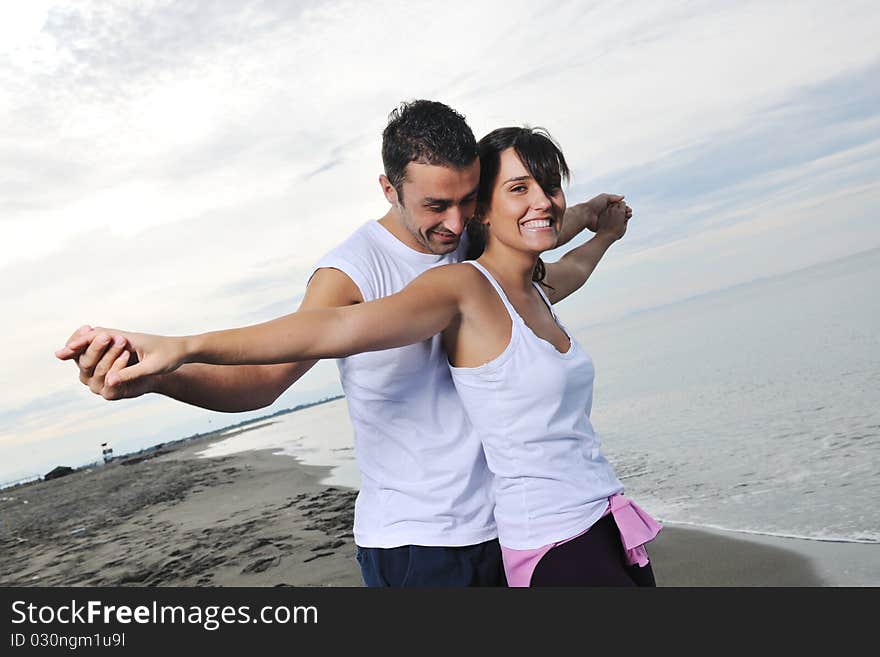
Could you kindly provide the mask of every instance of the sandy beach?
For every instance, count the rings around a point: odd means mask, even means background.
[[[195,440],[168,453],[130,465],[115,463],[77,472],[66,477],[0,491],[0,567],[0,584],[19,586],[285,586],[361,586],[352,533],[355,491],[318,485],[327,469],[303,466],[292,458],[275,456],[269,451],[255,451],[217,459],[195,457],[213,441]]]
[[[0,586],[362,586],[351,530],[355,490],[320,485],[328,469],[303,465],[291,457],[277,456],[265,449],[216,458],[199,458],[196,454],[221,438],[203,437],[158,450],[158,455],[128,464],[118,462],[82,470],[67,476],[0,491]],[[649,548],[659,586],[880,586],[880,545],[833,543],[754,536],[668,525]]]

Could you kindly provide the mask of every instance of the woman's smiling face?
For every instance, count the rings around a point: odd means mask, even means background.
[[[566,201],[561,185],[561,174],[539,183],[520,159],[513,147],[501,151],[498,172],[492,192],[489,210],[483,220],[494,238],[516,249],[538,253],[555,248],[566,207]]]

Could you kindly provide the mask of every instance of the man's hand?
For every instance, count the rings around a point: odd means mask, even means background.
[[[108,400],[114,400],[138,397],[146,393],[155,391],[161,375],[145,376],[135,380],[110,386],[107,381],[108,374],[118,372],[127,366],[139,362],[127,340],[121,332],[104,329],[95,329],[85,324],[72,334],[63,347],[54,353],[61,360],[74,360],[78,366],[80,381],[94,393]]]
[[[624,203],[624,195],[608,194],[604,193],[598,195],[582,204],[585,208],[586,223],[585,227],[595,233],[598,232],[601,225],[600,218],[601,215],[611,209],[621,205],[625,208],[627,221],[632,215],[632,209]]]
[[[557,303],[584,285],[591,275],[599,261],[610,246],[625,234],[632,211],[621,196],[603,194],[587,203],[594,203],[594,208],[604,205],[605,209],[597,215],[594,228],[596,235],[583,244],[567,252],[558,262],[546,264],[545,289],[552,304]]]
[[[611,207],[624,201],[624,195],[602,193],[585,202],[577,204],[568,208],[565,214],[561,231],[557,243],[557,247],[564,245],[585,229],[595,233],[598,229],[600,224],[599,217]],[[624,204],[628,217],[632,215],[632,209]]]
[[[607,236],[615,241],[623,237],[626,231],[629,219],[632,215],[632,210],[621,200],[617,202],[609,205],[607,209],[597,217],[596,236]]]

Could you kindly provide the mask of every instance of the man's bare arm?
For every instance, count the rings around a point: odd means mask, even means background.
[[[567,252],[558,262],[546,264],[546,273],[544,281],[544,288],[551,303],[557,303],[584,285],[610,246],[625,234],[631,210],[622,200],[600,213],[595,237]]]
[[[83,346],[81,338],[83,333],[91,333],[90,327],[82,327],[56,355],[63,360],[79,358],[80,380],[94,392],[107,399],[130,398],[153,392],[193,405],[222,412],[239,412],[261,408],[270,405],[318,361],[265,365],[239,365],[235,366],[188,364],[169,374],[152,376],[116,386],[107,386],[106,375],[111,371],[117,371],[129,363],[130,353],[118,339],[114,344],[112,329],[100,331],[92,342]],[[362,301],[360,291],[347,275],[335,269],[319,269],[309,283],[300,310],[351,305]]]
[[[340,307],[328,307],[305,309],[259,324],[187,336],[167,336],[122,332],[141,362],[107,375],[108,385],[115,385],[113,381],[133,381],[159,373],[170,373],[187,363],[235,365],[248,364],[272,364],[324,358],[339,358],[368,351],[391,349],[421,342],[445,329],[460,312],[463,298],[471,287],[465,283],[474,271],[465,265],[458,264],[428,269],[399,292],[371,302]]]
[[[257,366],[212,366],[194,363],[180,368],[173,373],[158,376],[153,392],[199,407],[222,412],[241,412],[263,408],[270,405],[286,390],[310,369],[317,361],[298,363]],[[107,388],[126,387],[126,382]]]
[[[565,245],[584,230],[588,230],[594,233],[598,231],[599,215],[606,211],[610,206],[623,200],[625,198],[621,195],[602,193],[587,201],[571,206],[566,209],[562,226],[557,242],[557,247]]]

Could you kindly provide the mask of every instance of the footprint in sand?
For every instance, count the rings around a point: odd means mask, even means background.
[[[263,572],[272,567],[277,566],[281,559],[277,556],[272,557],[267,557],[254,561],[242,570],[242,574]]]
[[[337,548],[345,545],[345,541],[341,540],[334,540],[311,548],[311,551],[328,550],[333,550]]]

